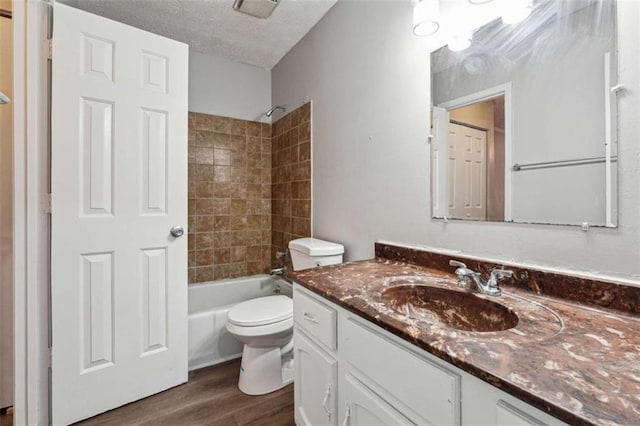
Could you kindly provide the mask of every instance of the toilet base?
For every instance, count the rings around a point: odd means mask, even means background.
[[[293,364],[292,353],[283,355],[281,348],[277,347],[265,348],[256,348],[245,345],[243,351],[238,386],[243,393],[250,395],[263,395],[277,390],[293,382],[294,371]]]

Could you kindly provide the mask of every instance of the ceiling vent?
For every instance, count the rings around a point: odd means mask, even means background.
[[[269,17],[278,4],[280,0],[235,0],[233,7],[235,10],[258,18],[265,19]]]

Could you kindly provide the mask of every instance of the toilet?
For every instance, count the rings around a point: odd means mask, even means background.
[[[283,295],[275,295],[253,299],[238,304],[229,309],[226,327],[230,334],[244,344],[238,386],[243,393],[251,395],[263,395],[277,390],[293,382],[294,373],[293,364],[293,303],[291,298]],[[289,246],[293,267],[296,271],[313,267],[341,263],[344,250],[342,245],[312,238],[303,238],[290,241]]]

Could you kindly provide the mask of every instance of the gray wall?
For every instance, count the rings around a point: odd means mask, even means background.
[[[411,32],[411,2],[363,2],[344,0],[337,3],[301,42],[292,49],[272,71],[272,103],[294,103],[305,95],[313,100],[313,226],[314,236],[345,243],[347,260],[371,258],[376,239],[461,251],[468,254],[551,268],[638,281],[640,277],[640,200],[639,133],[640,111],[637,92],[640,88],[639,39],[640,4],[636,2],[619,2],[620,51],[619,66],[621,81],[631,89],[620,101],[619,229],[592,229],[586,234],[576,227],[492,223],[444,222],[431,219],[428,134],[430,101],[428,52]]]
[[[271,122],[264,114],[270,107],[271,97],[271,74],[270,70],[250,65],[233,62],[220,57],[189,51],[189,111],[253,121]]]

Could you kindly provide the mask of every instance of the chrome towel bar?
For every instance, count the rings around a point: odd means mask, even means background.
[[[603,157],[597,157],[577,159],[552,161],[544,162],[520,164],[517,163],[512,166],[512,171],[522,171],[540,169],[547,168],[562,167],[584,165],[600,163],[604,163],[606,161],[606,157],[602,156]],[[617,162],[617,156],[612,156],[610,160],[613,162]]]

